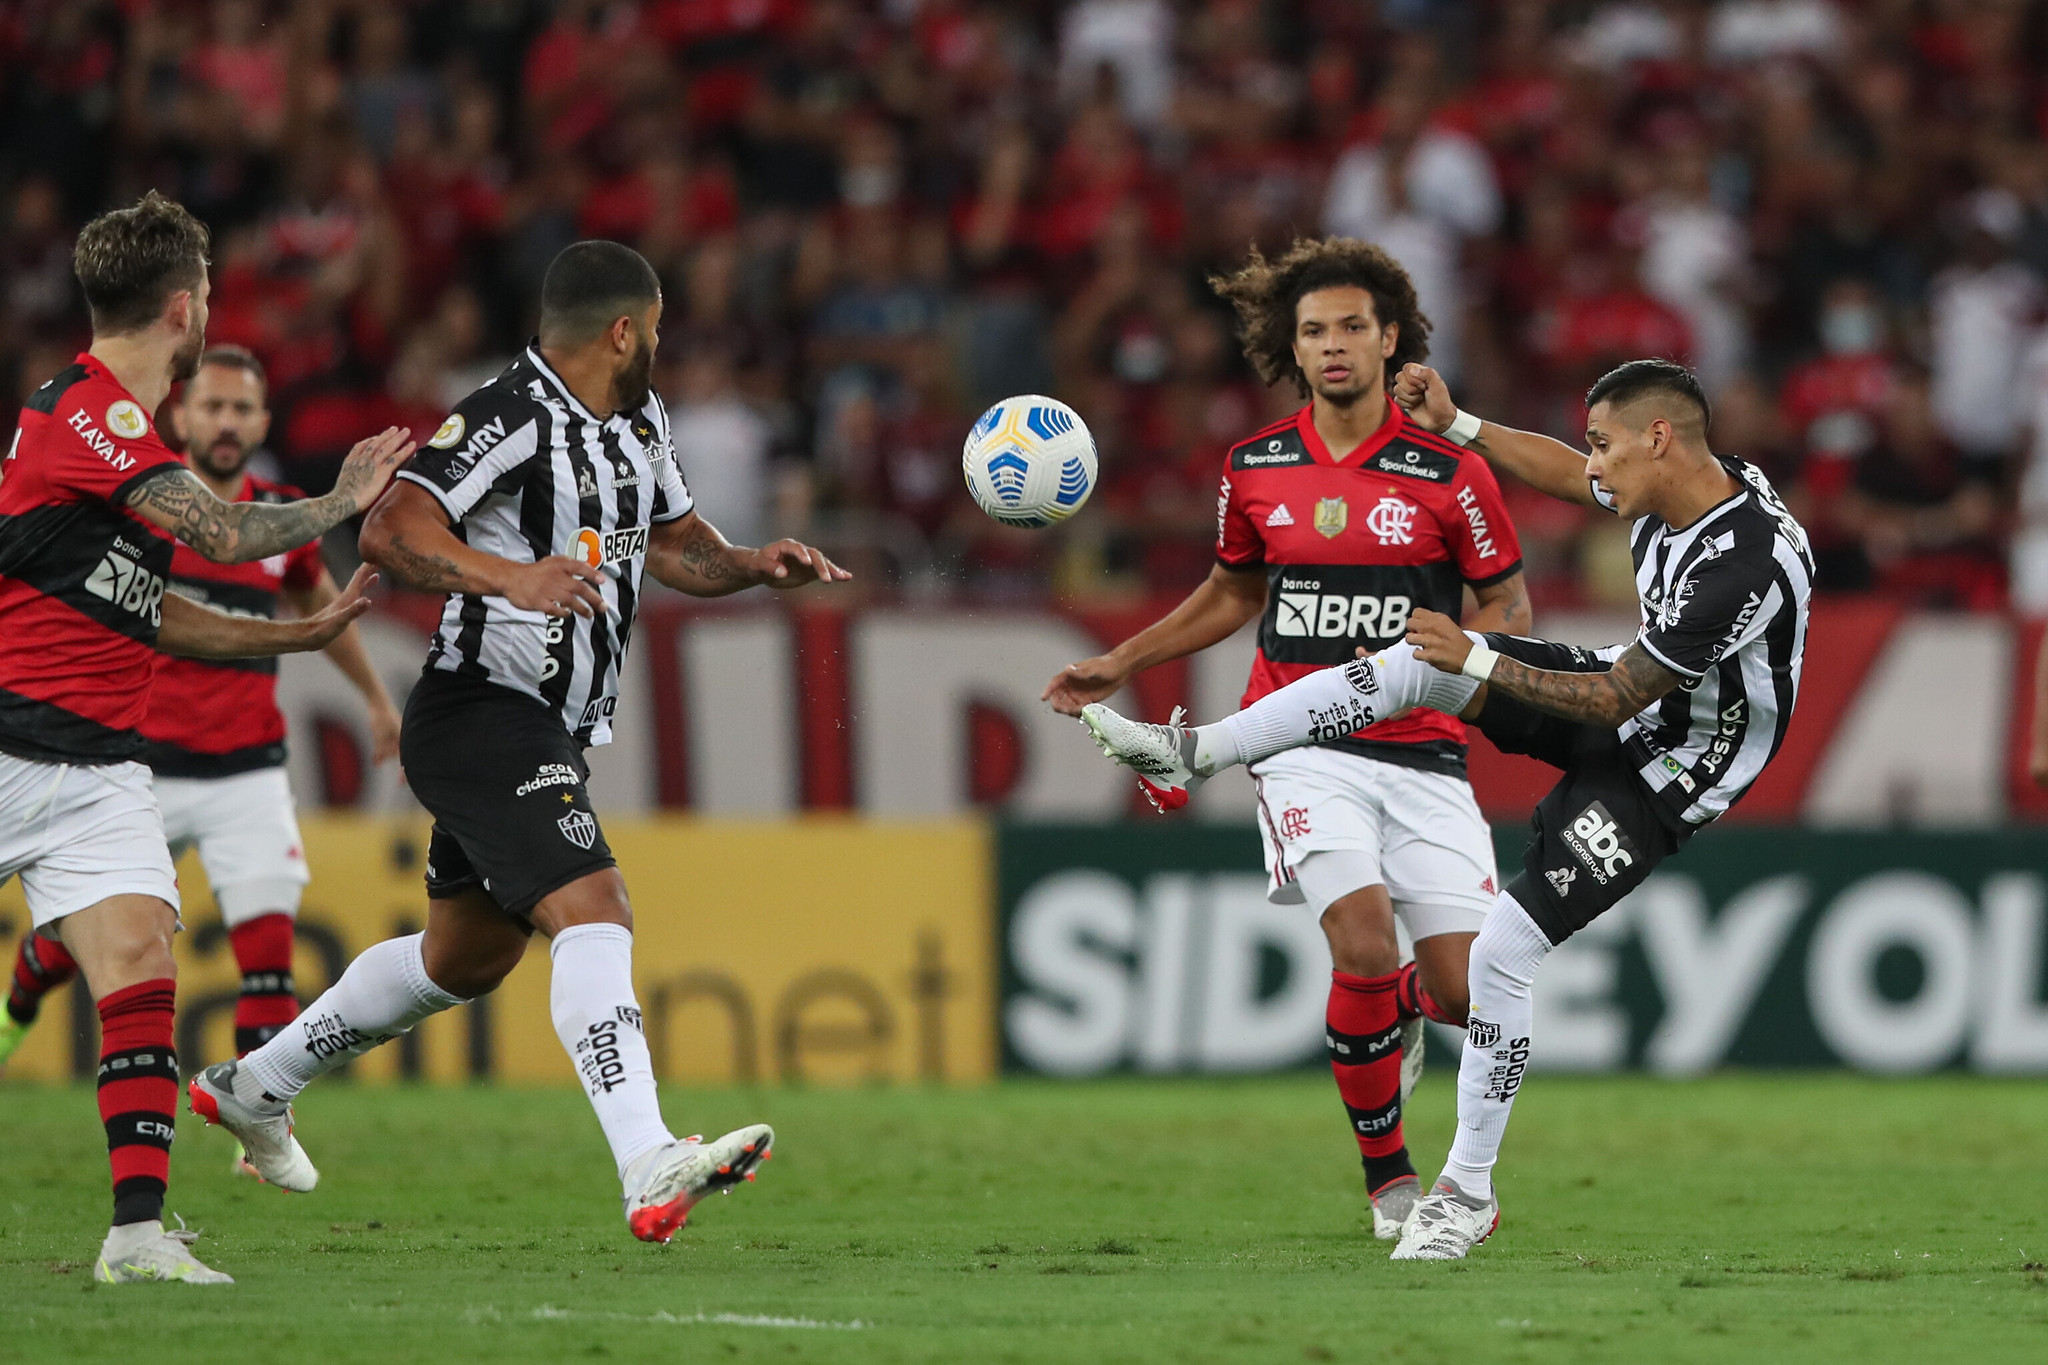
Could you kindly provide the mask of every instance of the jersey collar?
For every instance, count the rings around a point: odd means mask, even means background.
[[[1390,442],[1400,431],[1405,415],[1399,406],[1389,401],[1387,420],[1341,460],[1334,458],[1313,423],[1313,404],[1306,405],[1296,415],[1297,428],[1304,445],[1316,463],[1333,468],[1351,470],[1360,468]]]
[[[547,363],[541,355],[538,336],[529,342],[524,354],[527,360],[534,368],[551,391],[566,405],[583,418],[598,425],[604,425],[607,419],[598,419],[573,393],[569,387]]]

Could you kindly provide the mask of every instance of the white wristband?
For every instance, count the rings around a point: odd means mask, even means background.
[[[1464,676],[1483,683],[1488,681],[1500,657],[1498,653],[1484,644],[1474,644],[1460,670]]]
[[[1482,425],[1481,418],[1459,409],[1453,419],[1440,435],[1462,447],[1467,446],[1478,436]]]

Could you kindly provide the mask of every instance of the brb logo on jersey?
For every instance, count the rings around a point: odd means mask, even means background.
[[[1404,634],[1413,603],[1407,595],[1327,594],[1315,590],[1322,586],[1314,580],[1291,580],[1283,577],[1277,597],[1274,627],[1276,635],[1315,638],[1349,638],[1357,635],[1376,640]],[[1303,587],[1312,591],[1288,591]]]
[[[166,588],[165,580],[139,563],[141,550],[116,537],[112,547],[90,573],[83,586],[86,591],[126,611],[146,619],[152,627],[161,627],[161,601]]]
[[[1367,516],[1367,529],[1377,536],[1381,545],[1405,545],[1413,543],[1413,529],[1417,508],[1394,495],[1383,496]]]

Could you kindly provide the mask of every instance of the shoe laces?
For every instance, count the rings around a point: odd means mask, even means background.
[[[188,1251],[203,1233],[201,1229],[189,1228],[180,1214],[174,1212],[171,1216],[178,1222],[177,1229],[165,1229],[163,1236],[180,1244]]]

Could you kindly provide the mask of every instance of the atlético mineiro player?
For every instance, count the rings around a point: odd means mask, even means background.
[[[222,916],[241,978],[234,1023],[237,1055],[259,1046],[298,1013],[292,971],[295,917],[308,872],[285,771],[285,719],[276,702],[276,660],[160,658],[141,731],[148,744],[145,754],[173,858],[196,846]],[[265,439],[270,421],[265,371],[257,356],[238,346],[207,349],[171,411],[188,466],[223,502],[289,503],[305,495],[247,471]],[[284,604],[297,616],[312,616],[332,602],[340,590],[327,571],[317,540],[280,555],[246,563],[217,564],[183,544],[174,547],[168,591],[233,614],[272,619]],[[61,945],[29,935],[20,943],[5,1007],[0,1007],[0,1065],[23,1039],[44,994],[69,980],[76,970]],[[360,691],[367,708],[374,763],[395,757],[401,720],[353,625],[326,646],[326,653]]]
[[[1206,581],[1169,615],[1102,656],[1069,666],[1049,684],[1044,696],[1067,715],[1112,694],[1137,672],[1217,644],[1254,619],[1260,622],[1246,705],[1295,679],[1400,640],[1414,610],[1462,615],[1467,588],[1476,604],[1466,620],[1476,630],[1526,632],[1531,620],[1516,536],[1486,461],[1416,424],[1387,397],[1390,376],[1427,355],[1428,326],[1407,273],[1381,248],[1352,238],[1300,241],[1274,262],[1254,251],[1244,268],[1211,283],[1237,309],[1247,356],[1265,382],[1291,381],[1309,401],[1301,410],[1232,447],[1221,479],[1217,563]],[[1468,950],[1497,894],[1492,840],[1466,780],[1464,726],[1455,716],[1421,709],[1377,726],[1334,712],[1317,742],[1252,766],[1272,901],[1307,905],[1319,915],[1333,955],[1326,1033],[1334,1077],[1360,1149],[1378,1238],[1397,1239],[1422,1195],[1401,1129],[1401,1107],[1421,1066],[1422,1016],[1464,1025]],[[1415,962],[1402,967],[1396,918],[1414,940]],[[1170,789],[1147,782],[1148,794],[1171,801]]]
[[[97,1006],[103,1039],[97,1091],[113,1175],[114,1215],[93,1271],[99,1281],[230,1282],[192,1256],[188,1237],[161,1228],[178,1078],[173,1031],[178,893],[138,728],[148,706],[157,651],[228,659],[322,648],[368,606],[361,572],[329,609],[284,623],[223,613],[166,592],[176,538],[214,562],[248,562],[290,552],[374,501],[413,446],[395,429],[359,444],[344,463],[333,493],[293,503],[226,503],[217,497],[159,440],[151,417],[175,382],[190,377],[205,346],[208,232],[183,207],[152,192],[134,206],[95,218],[78,235],[73,263],[92,317],[93,344],[27,401],[0,474],[0,878],[20,876],[35,934],[58,941],[78,963]]]

